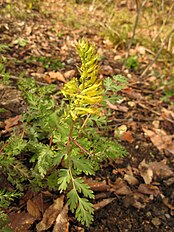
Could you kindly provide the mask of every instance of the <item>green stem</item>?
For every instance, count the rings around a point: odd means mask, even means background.
[[[72,147],[71,146],[71,142],[73,141],[71,141],[73,130],[73,123],[71,123],[70,128],[68,139],[68,144],[67,142],[68,150],[68,160],[69,170],[71,178],[72,184],[74,189],[77,189],[75,188],[74,179],[72,173],[72,168],[71,153]]]

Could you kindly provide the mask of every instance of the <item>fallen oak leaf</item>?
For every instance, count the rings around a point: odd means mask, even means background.
[[[149,163],[149,169],[150,167],[153,172],[155,181],[157,179],[164,179],[170,177],[174,175],[174,173],[166,163],[166,162],[165,158],[164,160],[162,160],[159,162],[156,161]]]
[[[69,230],[68,214],[68,204],[66,204],[63,208],[61,212],[58,215],[56,219],[55,226],[54,224],[53,232],[68,232]]]
[[[74,77],[76,73],[76,70],[70,70],[64,73],[64,76],[66,79],[70,79]]]
[[[128,195],[127,194],[123,201],[125,207],[133,206],[134,207],[138,209],[141,209],[146,207],[146,205],[149,201],[150,200],[149,197],[141,193],[137,192],[134,192],[132,193]]]
[[[108,198],[106,199],[105,199],[93,205],[95,210],[99,210],[99,209],[103,208],[109,204],[114,200],[116,199],[114,198]]]
[[[44,79],[49,83],[49,84],[55,82],[53,81],[57,81],[57,80],[62,82],[65,83],[66,83],[66,81],[63,75],[64,74],[59,73],[61,72],[56,72],[50,71],[52,72],[46,72],[45,75]]]
[[[107,100],[106,101],[106,102],[108,106],[110,109],[119,111],[123,112],[127,112],[128,111],[128,107],[125,106],[115,105],[111,103]]]
[[[152,182],[153,176],[153,171],[151,167],[145,162],[145,158],[139,165],[138,167],[140,172],[141,177],[144,179],[145,184],[150,184]]]
[[[129,87],[124,89],[123,88],[122,92],[127,94],[130,98],[135,99],[142,99],[143,98],[141,94],[136,92],[134,92],[136,91]]]
[[[155,146],[157,147],[159,151],[163,150],[167,150],[168,147],[172,144],[173,144],[172,138],[174,137],[171,135],[167,135],[165,131],[161,129],[157,129],[153,128],[153,130],[151,130],[143,128],[143,130],[145,133],[150,139],[154,145]],[[174,150],[173,153],[174,155]]]
[[[107,185],[105,181],[100,182],[90,179],[85,179],[85,183],[89,185],[91,190],[96,191],[108,191],[110,189],[109,185]]]
[[[18,125],[19,122],[22,116],[23,115],[18,115],[12,118],[8,118],[10,119],[5,120],[5,130],[7,131],[12,127],[16,125]]]
[[[29,229],[34,222],[35,222],[35,218],[28,213],[29,212],[22,212],[12,212],[9,214],[8,215],[10,223],[9,221],[8,225],[13,231],[18,232],[25,231],[29,231]]]
[[[38,207],[33,201],[29,199],[27,202],[27,210],[30,215],[39,220],[40,218],[41,220],[41,213]]]
[[[55,221],[59,213],[62,211],[63,205],[64,196],[60,196],[62,197],[57,198],[52,205],[49,206],[48,209],[46,209],[44,214],[43,217],[42,221],[38,223],[36,227],[37,229],[37,231],[41,231],[48,230],[52,225]]]
[[[132,135],[131,131],[126,131],[121,137],[120,139],[123,141],[128,141],[126,142],[133,143],[134,141],[134,139]]]
[[[124,176],[124,180],[126,180],[127,181],[129,185],[138,185],[139,183],[138,179],[133,176],[134,175],[125,174]]]
[[[127,195],[131,193],[132,192],[128,185],[127,184],[123,179],[119,178],[113,183],[115,184],[111,184],[110,182],[110,184],[112,188],[109,190],[115,193],[113,194],[120,195]]]
[[[140,184],[138,188],[138,192],[149,195],[153,195],[157,196],[160,192],[158,187],[156,186],[154,186],[150,184]]]

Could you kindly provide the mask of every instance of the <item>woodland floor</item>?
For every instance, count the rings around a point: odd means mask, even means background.
[[[17,78],[23,71],[28,76],[35,78],[38,82],[49,83],[56,83],[62,87],[65,78],[67,80],[77,74],[77,67],[79,64],[79,59],[75,51],[74,46],[75,41],[84,36],[97,45],[98,51],[102,58],[100,62],[101,68],[100,74],[103,78],[114,75],[121,74],[127,77],[129,83],[127,88],[120,92],[124,99],[117,105],[108,105],[112,111],[112,122],[109,136],[114,136],[115,128],[122,126],[126,127],[126,131],[121,137],[121,142],[126,148],[128,152],[128,156],[102,165],[101,170],[97,172],[95,180],[98,185],[91,184],[96,196],[95,209],[95,219],[90,228],[84,228],[76,222],[72,215],[69,215],[70,226],[69,231],[111,232],[136,232],[151,231],[172,232],[174,227],[174,144],[172,140],[174,137],[174,119],[173,106],[161,100],[163,93],[161,87],[153,88],[151,87],[159,84],[158,79],[155,75],[146,75],[140,79],[140,75],[142,71],[150,61],[146,52],[137,46],[134,50],[136,52],[142,52],[141,57],[142,67],[136,71],[131,71],[126,68],[122,69],[121,58],[124,57],[125,51],[123,48],[116,49],[114,45],[106,39],[99,35],[94,27],[82,26],[76,26],[63,22],[68,13],[64,1],[60,1],[58,8],[48,1],[47,6],[52,13],[44,15],[37,11],[28,12],[31,16],[27,15],[26,19],[12,17],[8,14],[0,16],[0,44],[11,44],[10,48],[1,54],[8,60],[5,65],[7,71],[11,73],[11,78],[12,84],[16,86]],[[33,60],[29,62],[29,58],[39,56],[53,57],[59,60],[64,65],[55,71],[59,73],[56,77],[52,74],[53,70],[49,67],[43,67],[42,63]],[[5,114],[0,114],[1,129],[4,130],[4,121],[16,116],[20,114],[14,105],[12,106],[7,106],[8,110]],[[157,62],[153,67],[160,74],[163,67],[163,63]],[[15,219],[15,215],[12,207],[9,211],[11,215],[11,224]],[[82,7],[80,12],[77,8],[77,14],[80,19],[84,14]],[[35,222],[25,231],[35,231]],[[20,231],[17,224],[11,227],[16,231]],[[25,199],[22,210],[26,212],[26,203]],[[59,17],[53,15],[59,12]],[[20,104],[16,98],[16,105]],[[10,90],[7,97],[10,98]],[[19,40],[21,37],[21,44]],[[4,134],[3,137],[8,136]]]

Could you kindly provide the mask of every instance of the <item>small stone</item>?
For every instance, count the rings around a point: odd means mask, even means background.
[[[156,217],[152,219],[152,222],[154,226],[159,226],[161,223],[160,219]]]
[[[149,210],[146,214],[147,217],[151,217],[152,215],[150,211]]]
[[[165,214],[165,216],[168,220],[169,219],[172,217],[168,214]]]
[[[133,107],[137,104],[135,102],[131,101],[129,101],[128,104],[130,107]]]

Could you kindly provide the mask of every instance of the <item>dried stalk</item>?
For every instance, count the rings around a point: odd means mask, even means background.
[[[166,44],[167,43],[174,32],[174,24],[172,29],[168,34],[164,40],[161,44],[161,46],[157,53],[156,54],[156,55],[152,61],[145,69],[141,75],[140,78],[141,79],[147,72],[157,60],[158,59],[160,55],[162,50]]]
[[[133,29],[133,33],[129,43],[128,46],[126,55],[125,60],[123,66],[124,67],[126,63],[129,56],[130,50],[131,48],[135,37],[136,31],[138,24],[141,13],[143,8],[147,1],[148,0],[144,0],[142,4],[138,4],[140,3],[138,1],[140,0],[135,0],[136,4],[136,17]]]

